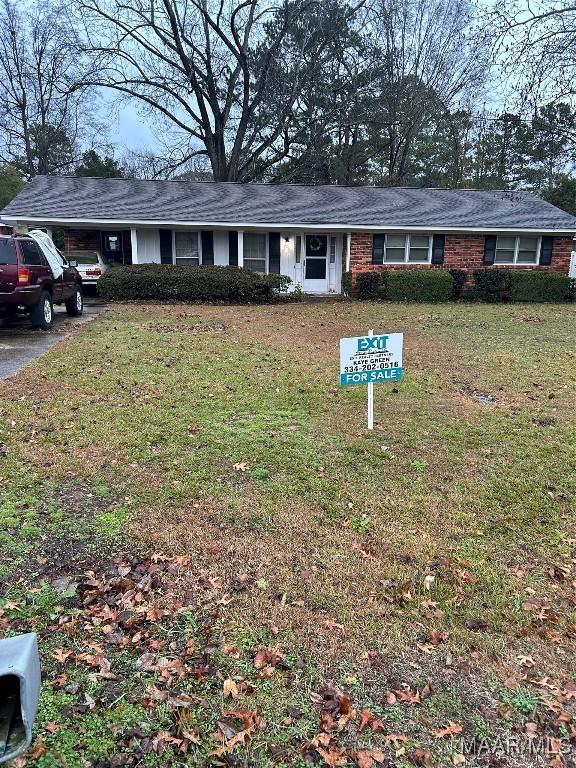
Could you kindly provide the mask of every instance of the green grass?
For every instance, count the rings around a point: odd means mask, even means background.
[[[499,684],[518,671],[518,656],[534,657],[533,679],[547,677],[560,687],[575,676],[569,661],[576,631],[572,594],[576,484],[576,307],[570,306],[413,305],[337,303],[270,307],[121,307],[110,310],[3,388],[0,440],[7,447],[0,474],[0,566],[5,598],[24,607],[6,612],[6,632],[40,629],[48,675],[58,677],[50,651],[74,641],[53,628],[59,617],[80,609],[76,599],[52,588],[54,578],[107,569],[116,552],[128,557],[160,552],[191,557],[191,572],[218,580],[218,637],[238,646],[240,658],[213,655],[218,683],[186,680],[185,689],[204,702],[187,710],[203,744],[182,757],[170,752],[172,764],[204,765],[222,705],[221,682],[227,675],[245,677],[252,689],[240,705],[260,711],[268,726],[237,751],[241,765],[303,765],[302,745],[318,732],[318,705],[309,697],[333,680],[353,694],[356,706],[378,711],[391,730],[408,734],[411,746],[430,741],[430,730],[460,719],[469,731],[497,733],[529,716],[540,693],[528,682],[502,697]],[[28,764],[78,766],[105,759],[126,733],[137,728],[153,733],[174,728],[174,712],[140,704],[147,681],[136,669],[129,649],[109,649],[124,676],[110,703],[105,682],[95,683],[72,663],[68,676],[80,685],[82,694],[44,686],[40,726],[58,721],[63,727],[43,734],[47,750]],[[405,380],[376,388],[375,432],[366,431],[364,388],[338,388],[338,339],[370,329],[405,332]],[[250,661],[257,646],[280,644],[290,660],[282,674],[261,680]],[[201,617],[193,609],[153,631],[176,642],[203,634]],[[417,707],[386,703],[387,692],[405,683],[421,686],[432,681],[433,694]],[[96,707],[81,715],[76,709],[85,689],[96,693]],[[450,672],[471,665],[474,685],[456,684]],[[163,758],[153,750],[140,755],[141,765],[160,766]],[[502,701],[513,709],[510,722],[499,721],[495,711]],[[428,640],[433,629],[446,636],[437,646]],[[297,720],[283,714],[290,707],[303,713]],[[552,567],[567,569],[564,577],[550,576]],[[495,404],[483,405],[479,395],[493,396]],[[207,330],[190,332],[196,322]]]

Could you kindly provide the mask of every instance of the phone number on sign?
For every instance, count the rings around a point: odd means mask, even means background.
[[[359,364],[351,366],[346,366],[342,369],[344,373],[351,373],[367,371],[391,369],[392,368],[398,368],[400,367],[398,362],[382,362],[378,363],[369,363]]]

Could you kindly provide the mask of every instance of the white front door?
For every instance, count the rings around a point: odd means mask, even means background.
[[[305,237],[305,249],[304,268],[303,291],[307,293],[328,293],[328,235],[307,234]]]

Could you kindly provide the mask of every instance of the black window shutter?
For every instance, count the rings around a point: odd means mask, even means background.
[[[441,234],[435,234],[433,237],[431,264],[436,265],[443,265],[444,259],[445,235]]]
[[[496,246],[497,240],[497,236],[493,235],[485,236],[484,261],[484,265],[493,265],[495,262]]]
[[[373,237],[372,263],[377,264],[384,264],[384,257],[385,235],[381,234],[375,234]]]
[[[238,265],[238,231],[228,231],[229,247],[229,262],[228,260],[229,265],[236,266]]]
[[[160,243],[160,248],[161,264],[173,264],[172,243],[172,230],[164,229],[159,229]]]
[[[269,232],[269,273],[274,274],[280,274],[280,233],[276,232]]]
[[[549,266],[552,262],[553,238],[550,236],[543,236],[541,240],[540,265]]]
[[[202,265],[214,265],[214,256],[213,231],[202,231],[201,235],[202,249]]]

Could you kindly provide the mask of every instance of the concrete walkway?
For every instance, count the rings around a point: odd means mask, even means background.
[[[0,325],[0,379],[5,379],[13,376],[31,362],[43,354],[55,345],[67,337],[71,324],[75,326],[87,323],[94,319],[105,309],[105,305],[96,299],[87,298],[85,302],[84,313],[80,318],[68,318],[64,307],[54,307],[55,313],[54,325],[50,331],[46,332],[36,329],[31,329],[29,318],[22,318],[8,325]]]

